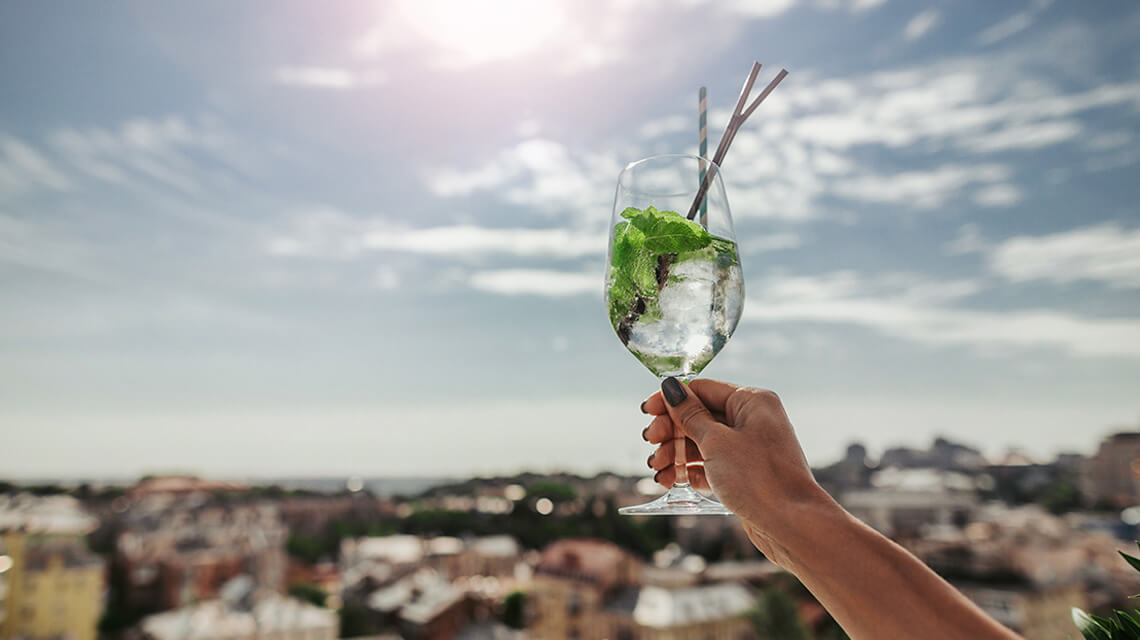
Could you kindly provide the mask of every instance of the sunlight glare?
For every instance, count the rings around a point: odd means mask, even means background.
[[[474,64],[517,56],[537,48],[557,32],[563,21],[563,13],[559,0],[493,0],[475,3],[458,0],[411,0],[402,4],[402,10],[409,24],[422,36],[459,55],[461,64]]]

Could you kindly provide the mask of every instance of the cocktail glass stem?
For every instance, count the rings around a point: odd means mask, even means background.
[[[706,497],[691,486],[687,457],[687,440],[683,431],[674,424],[673,442],[674,446],[674,481],[672,487],[663,495],[649,503],[621,508],[618,512],[625,515],[734,515],[717,500]]]

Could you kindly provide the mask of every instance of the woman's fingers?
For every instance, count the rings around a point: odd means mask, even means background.
[[[660,391],[657,391],[644,401],[641,405],[641,411],[647,414],[656,416],[661,415],[667,415],[665,404]]]
[[[668,415],[660,415],[655,417],[645,429],[642,434],[643,439],[654,444],[658,444],[672,438],[673,427],[671,420]]]
[[[689,482],[697,489],[706,490],[710,489],[703,465],[699,464],[689,464],[688,467]],[[657,472],[653,480],[664,487],[671,487],[673,483],[675,474],[674,466],[670,465]]]
[[[673,438],[673,425],[670,417],[666,414],[656,416],[643,431],[642,436],[644,440],[653,444],[659,444]],[[715,420],[723,423],[725,418],[723,414],[713,411],[712,415]]]
[[[647,463],[650,468],[655,470],[659,470],[674,464],[674,444],[675,440],[670,439],[659,446],[647,459]],[[688,463],[699,462],[703,460],[695,443],[691,440],[686,438],[686,455]]]
[[[707,379],[696,379],[689,383],[689,387],[693,389],[702,402],[714,416],[718,414],[722,415],[726,413],[727,400],[739,387],[733,384]],[[653,394],[642,403],[641,408],[642,412],[651,415],[667,415],[667,409],[665,401],[660,391]]]
[[[699,397],[702,402],[714,416],[725,414],[728,398],[740,387],[734,384],[708,379],[696,379],[689,383],[689,388]],[[723,423],[723,419],[717,419]]]

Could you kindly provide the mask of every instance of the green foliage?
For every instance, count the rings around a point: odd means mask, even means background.
[[[645,249],[655,254],[678,253],[693,251],[708,246],[712,239],[707,231],[698,224],[673,211],[659,211],[650,205],[642,211],[632,207],[627,208],[620,215],[630,221],[630,225],[643,233]]]
[[[558,482],[544,481],[540,481],[533,484],[527,488],[527,496],[537,498],[545,497],[556,503],[570,501],[576,498],[576,494],[573,488],[568,484]]]
[[[1063,478],[1047,488],[1038,501],[1053,514],[1061,514],[1078,508],[1081,504],[1081,495],[1074,481]]]
[[[600,515],[593,513],[592,499],[586,499],[586,507],[581,513],[566,516],[550,515],[543,516],[524,506],[517,507],[510,514],[487,514],[429,509],[417,511],[398,521],[398,532],[417,535],[478,536],[505,534],[514,537],[525,548],[540,549],[558,539],[573,537],[590,537],[608,540],[643,557],[648,557],[655,551],[664,547],[672,537],[670,518],[632,518],[620,516],[612,499],[606,499]]]
[[[501,618],[502,622],[507,626],[514,629],[523,629],[526,623],[525,616],[526,594],[520,591],[513,591],[506,596],[503,603]]]
[[[768,588],[758,597],[756,604],[750,614],[751,621],[755,630],[760,637],[784,640],[811,640],[811,636],[800,619],[795,603],[781,588]]]
[[[620,214],[628,221],[615,225],[611,263],[612,267],[608,296],[612,324],[616,327],[635,306],[638,299],[645,301],[646,307],[641,314],[652,317],[657,311],[655,302],[658,288],[657,271],[658,257],[665,255],[695,252],[709,246],[714,238],[700,225],[673,211],[659,211],[650,205],[643,210],[629,207]]]
[[[288,590],[289,595],[299,600],[313,604],[325,608],[328,595],[324,590],[317,586],[312,584],[298,584],[290,587]]]
[[[309,564],[316,564],[326,553],[326,545],[321,539],[301,533],[300,532],[291,533],[286,543],[286,550],[289,555],[304,561]]]
[[[339,638],[346,638],[371,635],[379,633],[379,629],[373,622],[370,611],[365,605],[354,603],[347,603],[338,612],[340,627]]]
[[[1140,640],[1140,611],[1134,610],[1128,611],[1114,610],[1113,615],[1109,617],[1102,617],[1086,613],[1075,606],[1072,610],[1072,616],[1075,624],[1085,640]],[[1140,559],[1121,552],[1119,553],[1131,567],[1140,572]],[[1131,597],[1140,597],[1140,594]]]

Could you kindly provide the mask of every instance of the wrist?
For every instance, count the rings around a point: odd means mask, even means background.
[[[766,518],[744,518],[745,524],[751,532],[765,539],[770,549],[766,551],[774,562],[793,573],[811,563],[809,555],[828,543],[827,537],[850,522],[851,517],[829,494],[813,482],[811,488],[799,493],[793,498],[783,500],[779,508],[771,510]]]

